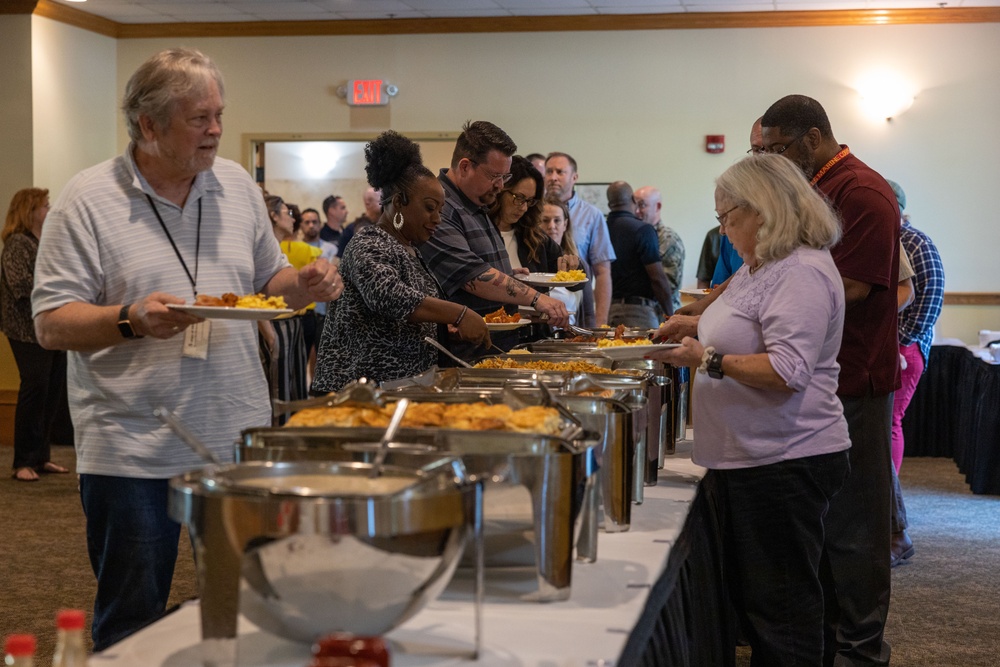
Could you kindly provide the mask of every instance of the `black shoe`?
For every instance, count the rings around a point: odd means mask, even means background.
[[[915,548],[905,529],[891,535],[890,568],[896,567],[913,556],[915,553]]]

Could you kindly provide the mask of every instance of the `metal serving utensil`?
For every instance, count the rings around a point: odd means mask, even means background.
[[[293,413],[306,408],[346,406],[370,407],[374,404],[382,405],[379,395],[375,387],[365,377],[359,380],[350,382],[340,391],[334,394],[290,401],[275,400],[273,407],[274,416]]]
[[[410,403],[409,399],[401,398],[398,402],[395,410],[387,428],[380,441],[369,478],[377,478],[382,474],[382,470],[389,447],[389,443],[393,440],[400,426],[406,411]]]
[[[423,339],[428,344],[437,349],[445,354],[461,366],[467,368],[472,368],[472,365],[454,354],[436,340],[428,336]]]
[[[175,432],[192,450],[209,463],[218,465],[222,463],[220,459],[197,437],[184,425],[182,421],[167,408],[161,406],[154,409],[153,413],[157,417]]]

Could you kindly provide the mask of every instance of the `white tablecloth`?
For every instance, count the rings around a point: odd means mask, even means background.
[[[689,461],[690,441],[679,443],[677,456],[667,458],[656,487],[646,487],[644,504],[633,507],[630,531],[599,534],[597,562],[590,564],[574,563],[571,599],[553,603],[522,602],[514,595],[496,595],[508,583],[516,590],[516,583],[491,580],[491,572],[487,571],[487,597],[483,610],[483,649],[477,664],[468,662],[474,636],[471,578],[459,574],[447,592],[389,635],[393,667],[480,665],[484,667],[593,667],[614,665],[643,610],[648,590],[665,568],[671,545],[682,529],[703,470]],[[198,602],[185,603],[179,610],[90,659],[91,667],[189,667],[200,664],[200,623]],[[310,646],[287,641],[265,632],[241,617],[239,621],[239,664],[248,667],[304,667],[310,661]]]

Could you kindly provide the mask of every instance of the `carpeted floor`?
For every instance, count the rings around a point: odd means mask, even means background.
[[[893,571],[893,593],[886,635],[893,648],[892,664],[904,667],[991,667],[1000,664],[1000,614],[997,609],[1000,570],[1000,496],[972,496],[951,459],[905,459],[901,479],[906,497],[912,536],[918,552],[909,563]],[[94,581],[87,557],[83,518],[74,475],[50,475],[35,483],[17,483],[6,475],[0,478],[0,505],[3,509],[3,538],[0,545],[0,638],[14,632],[30,632],[38,635],[39,647],[35,665],[50,664],[55,639],[54,616],[58,608],[82,608],[90,618],[93,601]],[[196,583],[186,535],[182,539],[170,605],[195,596]],[[75,459],[71,448],[54,448],[53,461],[72,468]],[[750,664],[746,651],[739,652],[738,664]],[[9,463],[10,449],[3,451],[3,460]]]

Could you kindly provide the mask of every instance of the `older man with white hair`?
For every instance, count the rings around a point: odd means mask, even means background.
[[[685,247],[677,232],[665,224],[662,219],[662,196],[660,190],[651,186],[645,186],[636,190],[634,195],[635,199],[636,217],[653,226],[657,234],[661,262],[672,289],[672,297],[673,307],[675,311],[680,308],[680,295],[679,291],[682,285],[683,266],[685,259]]]

